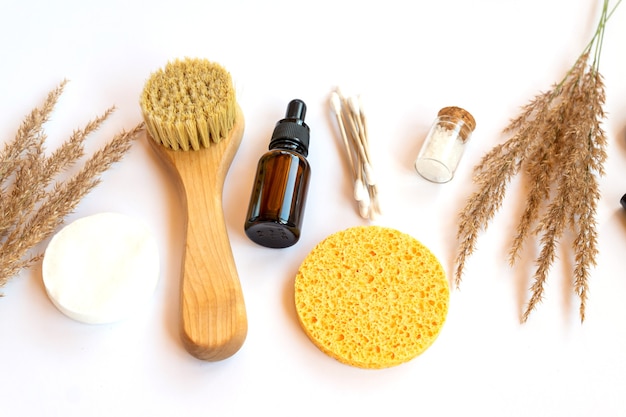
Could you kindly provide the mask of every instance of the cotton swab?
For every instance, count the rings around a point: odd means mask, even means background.
[[[342,140],[351,169],[354,182],[354,197],[358,204],[360,217],[373,220],[381,213],[378,199],[377,180],[371,162],[366,120],[362,107],[361,97],[353,97],[344,98],[338,89],[331,93],[330,103],[337,120]]]

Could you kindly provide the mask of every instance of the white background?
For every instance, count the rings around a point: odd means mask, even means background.
[[[118,132],[141,122],[138,98],[147,76],[170,60],[187,56],[207,58],[220,63],[231,72],[247,122],[244,137],[225,184],[224,199],[227,225],[247,305],[249,332],[242,350],[226,361],[205,364],[188,355],[178,339],[178,280],[182,243],[182,213],[172,181],[142,136],[123,161],[104,174],[102,184],[87,196],[67,221],[103,211],[119,211],[147,222],[159,241],[162,274],[154,298],[134,317],[114,325],[90,326],[73,321],[56,310],[44,292],[39,265],[9,281],[0,300],[0,416],[72,416],[277,415],[335,415],[626,416],[626,214],[618,202],[626,187],[626,5],[621,5],[608,25],[601,64],[607,91],[605,128],[610,141],[598,212],[599,254],[590,285],[587,319],[581,326],[571,286],[571,254],[563,247],[549,277],[545,299],[524,326],[519,322],[532,272],[532,259],[511,270],[505,256],[523,196],[513,183],[504,206],[479,243],[478,252],[470,259],[461,288],[452,292],[448,319],[435,345],[411,362],[385,370],[363,370],[343,365],[320,352],[301,331],[295,315],[292,286],[298,266],[314,245],[335,231],[366,222],[359,217],[352,202],[348,170],[327,101],[333,86],[363,96],[386,215],[377,223],[396,228],[419,239],[437,255],[450,275],[456,247],[456,215],[473,189],[470,171],[484,153],[505,139],[500,132],[523,104],[561,79],[591,36],[602,2],[586,0],[499,0],[407,2],[287,1],[37,1],[5,0],[0,8],[0,142],[12,139],[23,117],[65,77],[70,80],[47,127],[49,150],[112,104],[118,111],[88,142],[92,152]],[[273,128],[291,98],[301,98],[308,104],[307,122],[310,126],[312,178],[302,238],[295,247],[276,251],[254,245],[243,234],[243,223],[256,163],[266,149]],[[453,182],[441,185],[431,184],[414,173],[413,163],[425,134],[439,109],[451,105],[464,107],[476,117],[477,127]]]

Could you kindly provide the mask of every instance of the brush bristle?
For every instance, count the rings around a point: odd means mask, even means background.
[[[140,103],[147,130],[154,140],[169,148],[176,150],[195,150],[210,146],[211,142],[218,142],[228,137],[235,123],[237,111],[236,97],[230,74],[220,65],[204,59],[186,58],[168,63],[165,67],[153,73],[147,81],[140,98]]]

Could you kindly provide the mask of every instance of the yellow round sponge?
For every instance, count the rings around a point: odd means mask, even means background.
[[[361,368],[386,368],[406,362],[420,354],[432,344],[440,332],[447,315],[449,300],[449,286],[441,264],[428,248],[412,237],[397,230],[378,226],[360,226],[347,229],[331,235],[317,245],[304,260],[298,271],[295,282],[295,304],[300,323],[305,332],[317,347],[330,356],[344,363]]]

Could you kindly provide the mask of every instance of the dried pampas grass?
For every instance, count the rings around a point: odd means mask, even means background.
[[[63,221],[64,217],[72,212],[84,196],[100,182],[100,175],[125,155],[134,140],[143,128],[143,123],[130,130],[119,133],[101,149],[93,154],[75,175],[63,181],[57,178],[61,172],[74,165],[84,156],[84,142],[87,136],[98,128],[113,112],[114,108],[107,109],[103,115],[89,122],[83,129],[75,130],[68,140],[48,156],[44,153],[46,136],[43,129],[67,82],[63,82],[48,94],[43,104],[25,117],[14,139],[6,144],[0,152],[0,287],[4,286],[10,279],[22,270],[31,266],[41,258],[41,254],[30,253],[33,248],[52,234]]]
[[[601,124],[606,115],[603,109],[605,98],[603,79],[599,71],[599,61],[606,22],[621,0],[609,12],[609,1],[605,0],[600,20],[593,38],[564,78],[550,90],[537,96],[527,104],[505,130],[512,137],[487,153],[475,168],[474,180],[479,189],[471,195],[459,217],[458,241],[459,247],[456,259],[455,282],[459,287],[467,258],[475,251],[479,234],[485,230],[504,200],[507,186],[512,178],[519,173],[525,175],[530,185],[526,205],[517,227],[510,252],[510,264],[514,265],[526,240],[533,238],[539,239],[540,246],[530,298],[520,319],[524,323],[543,298],[544,286],[560,239],[567,229],[574,233],[573,249],[575,264],[573,275],[573,288],[580,300],[579,314],[582,322],[585,318],[590,270],[596,263],[597,248],[596,209],[600,195],[598,177],[604,174],[607,138]]]

